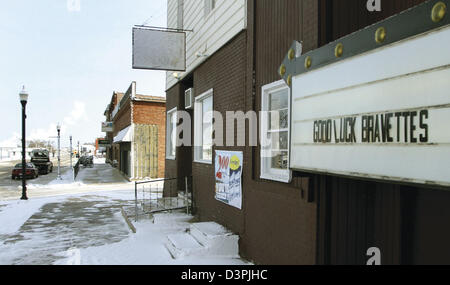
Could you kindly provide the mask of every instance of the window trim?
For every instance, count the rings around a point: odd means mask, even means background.
[[[211,160],[199,159],[199,141],[203,139],[203,117],[202,115],[201,121],[198,115],[198,102],[203,101],[208,98],[211,97],[212,101],[212,108],[214,111],[214,94],[213,87],[205,92],[195,98],[194,103],[194,162],[197,163],[208,164],[212,164],[213,160],[213,155],[211,156]],[[200,125],[202,130],[200,133],[199,131]],[[210,147],[213,148],[213,146]]]
[[[289,87],[284,80],[281,80],[265,85],[261,87],[261,111],[268,111],[268,107],[269,102],[268,98],[271,93],[285,89],[288,89],[288,125],[287,129],[288,133],[288,169],[285,170],[275,169],[271,167],[266,167],[266,161],[269,157],[264,157],[264,152],[266,152],[261,145],[260,152],[260,178],[262,179],[275,181],[285,183],[290,183],[292,180],[292,171],[289,167],[291,155],[290,139],[291,131],[291,91]],[[260,140],[261,142],[265,141],[264,137],[269,132],[269,128],[267,120],[260,119]]]
[[[175,156],[169,155],[171,143],[170,127],[172,126],[171,122],[173,120],[169,119],[171,115],[176,115],[177,113],[177,107],[174,108],[167,112],[166,119],[166,159],[171,160],[176,160],[176,141],[175,144]]]

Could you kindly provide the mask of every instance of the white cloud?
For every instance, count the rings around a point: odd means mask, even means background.
[[[68,116],[65,117],[62,123],[63,128],[64,127],[76,125],[80,120],[82,120],[86,121],[87,119],[86,108],[86,104],[82,102],[78,101],[77,101],[75,102],[74,103],[74,107]]]
[[[81,1],[79,0],[67,0],[67,10],[70,12],[79,12],[81,9]]]
[[[87,117],[86,106],[85,102],[75,101],[73,105],[72,111],[62,120],[61,125],[61,132],[63,132],[72,126],[75,126],[79,123],[83,121],[88,121]],[[27,136],[27,140],[43,140],[47,141],[50,140],[50,137],[57,137],[57,123],[51,123],[47,128],[43,128],[33,129]],[[5,147],[15,147],[21,144],[21,135],[15,132],[10,138],[2,142],[0,142],[0,146]]]
[[[30,134],[27,136],[27,140],[43,140],[48,141],[49,139],[49,137],[55,137],[57,134],[56,128],[56,124],[52,123],[45,129],[36,129],[32,130]]]
[[[20,145],[21,145],[21,136],[18,134],[20,133],[14,133],[10,138],[1,142],[0,143],[0,147],[16,147]]]

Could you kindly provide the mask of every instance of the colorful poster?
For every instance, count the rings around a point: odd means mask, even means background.
[[[216,151],[215,164],[215,178],[216,182],[215,191],[215,198],[220,201],[236,208],[242,209],[242,181],[243,159],[243,152]]]

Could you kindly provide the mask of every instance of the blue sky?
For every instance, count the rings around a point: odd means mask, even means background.
[[[138,93],[164,97],[165,85],[165,73],[160,71],[135,70],[131,68],[132,29],[133,25],[146,23],[155,26],[166,26],[166,0],[18,0],[12,1],[0,0],[0,87],[2,123],[0,129],[0,146],[20,138],[21,130],[21,110],[18,94],[24,84],[30,94],[27,110],[27,138],[44,139],[56,135],[56,125],[59,121],[62,125],[62,145],[67,146],[69,141],[68,136],[73,135],[74,141],[93,142],[96,138],[104,135],[100,129],[104,111],[111,98],[113,91],[126,91],[132,81],[136,81]]]

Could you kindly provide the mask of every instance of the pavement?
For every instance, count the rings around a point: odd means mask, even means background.
[[[28,181],[28,201],[19,200],[21,192],[20,181],[7,181],[3,172],[0,186],[0,264],[21,265],[43,265],[52,264],[67,257],[68,251],[76,255],[80,248],[94,247],[118,242],[128,237],[130,233],[129,229],[120,213],[120,207],[134,204],[134,187],[118,171],[107,164],[100,163],[91,168],[81,168],[77,180],[73,181],[70,170],[66,165],[63,169],[63,180],[56,180],[55,172],[32,181]],[[3,163],[1,167],[8,168],[7,164]]]
[[[121,207],[126,208],[133,207],[135,202],[134,184],[125,179],[118,170],[97,159],[93,168],[81,168],[75,182],[70,169],[62,173],[62,180],[56,179],[53,173],[41,179],[28,181],[28,200],[20,200],[21,194],[20,186],[3,179],[0,185],[0,265],[165,265],[197,265],[241,265],[249,263],[238,258],[222,258],[205,255],[187,257],[175,260],[166,248],[167,236],[186,232],[193,217],[184,213],[168,213],[156,223],[149,219],[141,219],[134,224],[138,232],[132,233],[121,213]]]
[[[38,211],[31,215],[16,232],[0,236],[0,264],[5,265],[51,265],[59,260],[67,258],[68,252],[76,252],[83,248],[95,247],[119,242],[128,237],[130,233],[128,228],[120,214],[120,206],[135,202],[98,195],[83,195],[78,197],[69,197],[45,203],[40,207]]]

